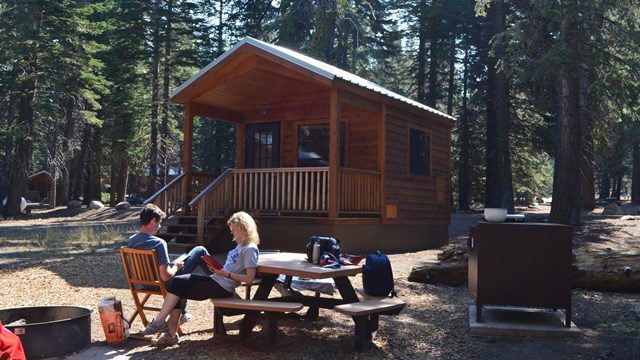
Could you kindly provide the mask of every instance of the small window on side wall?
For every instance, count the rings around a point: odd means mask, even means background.
[[[410,174],[419,175],[430,175],[430,140],[429,133],[411,128],[409,131],[409,170]]]

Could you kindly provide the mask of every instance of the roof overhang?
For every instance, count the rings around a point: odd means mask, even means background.
[[[171,95],[173,101],[182,104],[190,103],[217,109],[216,114],[225,112],[239,114],[255,110],[271,103],[275,103],[303,92],[325,91],[338,84],[348,84],[375,97],[401,103],[407,107],[434,115],[443,120],[452,121],[456,118],[393,92],[353,74],[291,50],[254,39],[250,37],[246,37],[213,61],[177,88]]]

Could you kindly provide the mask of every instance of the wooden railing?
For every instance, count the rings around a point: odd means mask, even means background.
[[[228,169],[220,176],[205,187],[188,205],[197,209],[197,230],[196,245],[203,245],[205,230],[205,225],[215,216],[227,217],[229,206],[229,200],[231,196],[231,175],[234,170]]]
[[[379,172],[342,168],[341,167],[339,175],[340,188],[339,205],[339,212],[344,213],[380,213],[380,203],[382,194],[380,176]]]
[[[214,217],[228,218],[230,210],[241,209],[247,211],[278,214],[282,213],[297,214],[328,214],[329,190],[329,167],[311,167],[307,168],[231,169],[227,170],[220,176],[203,188],[189,204],[190,208],[197,208],[198,216],[197,244],[202,244],[204,239],[204,226]],[[339,213],[380,214],[381,187],[380,174],[376,172],[341,168],[339,176],[340,191],[339,198]]]
[[[328,208],[328,168],[311,167],[313,168],[280,168],[258,169],[238,169],[233,171],[233,188],[231,202],[232,207],[238,209],[250,209],[254,211],[297,212],[326,212]]]
[[[177,177],[145,201],[143,204],[152,203],[164,210],[168,217],[174,214],[180,209],[181,209],[185,200],[189,194],[199,193],[217,177],[214,174],[206,173],[191,173],[191,186],[188,187],[188,194],[185,194],[186,189],[185,182],[187,178],[187,173],[182,173]]]
[[[186,173],[182,173],[177,177],[145,201],[144,204],[152,203],[161,208],[169,216],[174,214],[181,208],[185,198],[184,190],[186,189],[185,182],[187,178]]]
[[[191,179],[191,183],[190,192],[195,196],[200,193],[214,181],[218,176],[212,173],[194,172],[196,173],[192,173]]]

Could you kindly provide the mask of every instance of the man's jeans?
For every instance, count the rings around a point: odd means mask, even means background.
[[[203,260],[202,261],[200,256],[209,255],[208,251],[202,246],[196,246],[188,253],[189,257],[184,263],[183,268],[177,272],[175,276],[189,274],[195,271],[197,267],[200,267],[205,275],[213,274],[208,268]],[[182,312],[187,314],[188,301],[185,301],[185,305]],[[172,282],[173,278],[165,282],[166,287],[168,288]]]

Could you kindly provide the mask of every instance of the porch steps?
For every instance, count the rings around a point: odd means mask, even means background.
[[[188,253],[191,249],[195,247],[195,243],[177,243],[172,241],[167,243],[168,252],[177,254]]]

